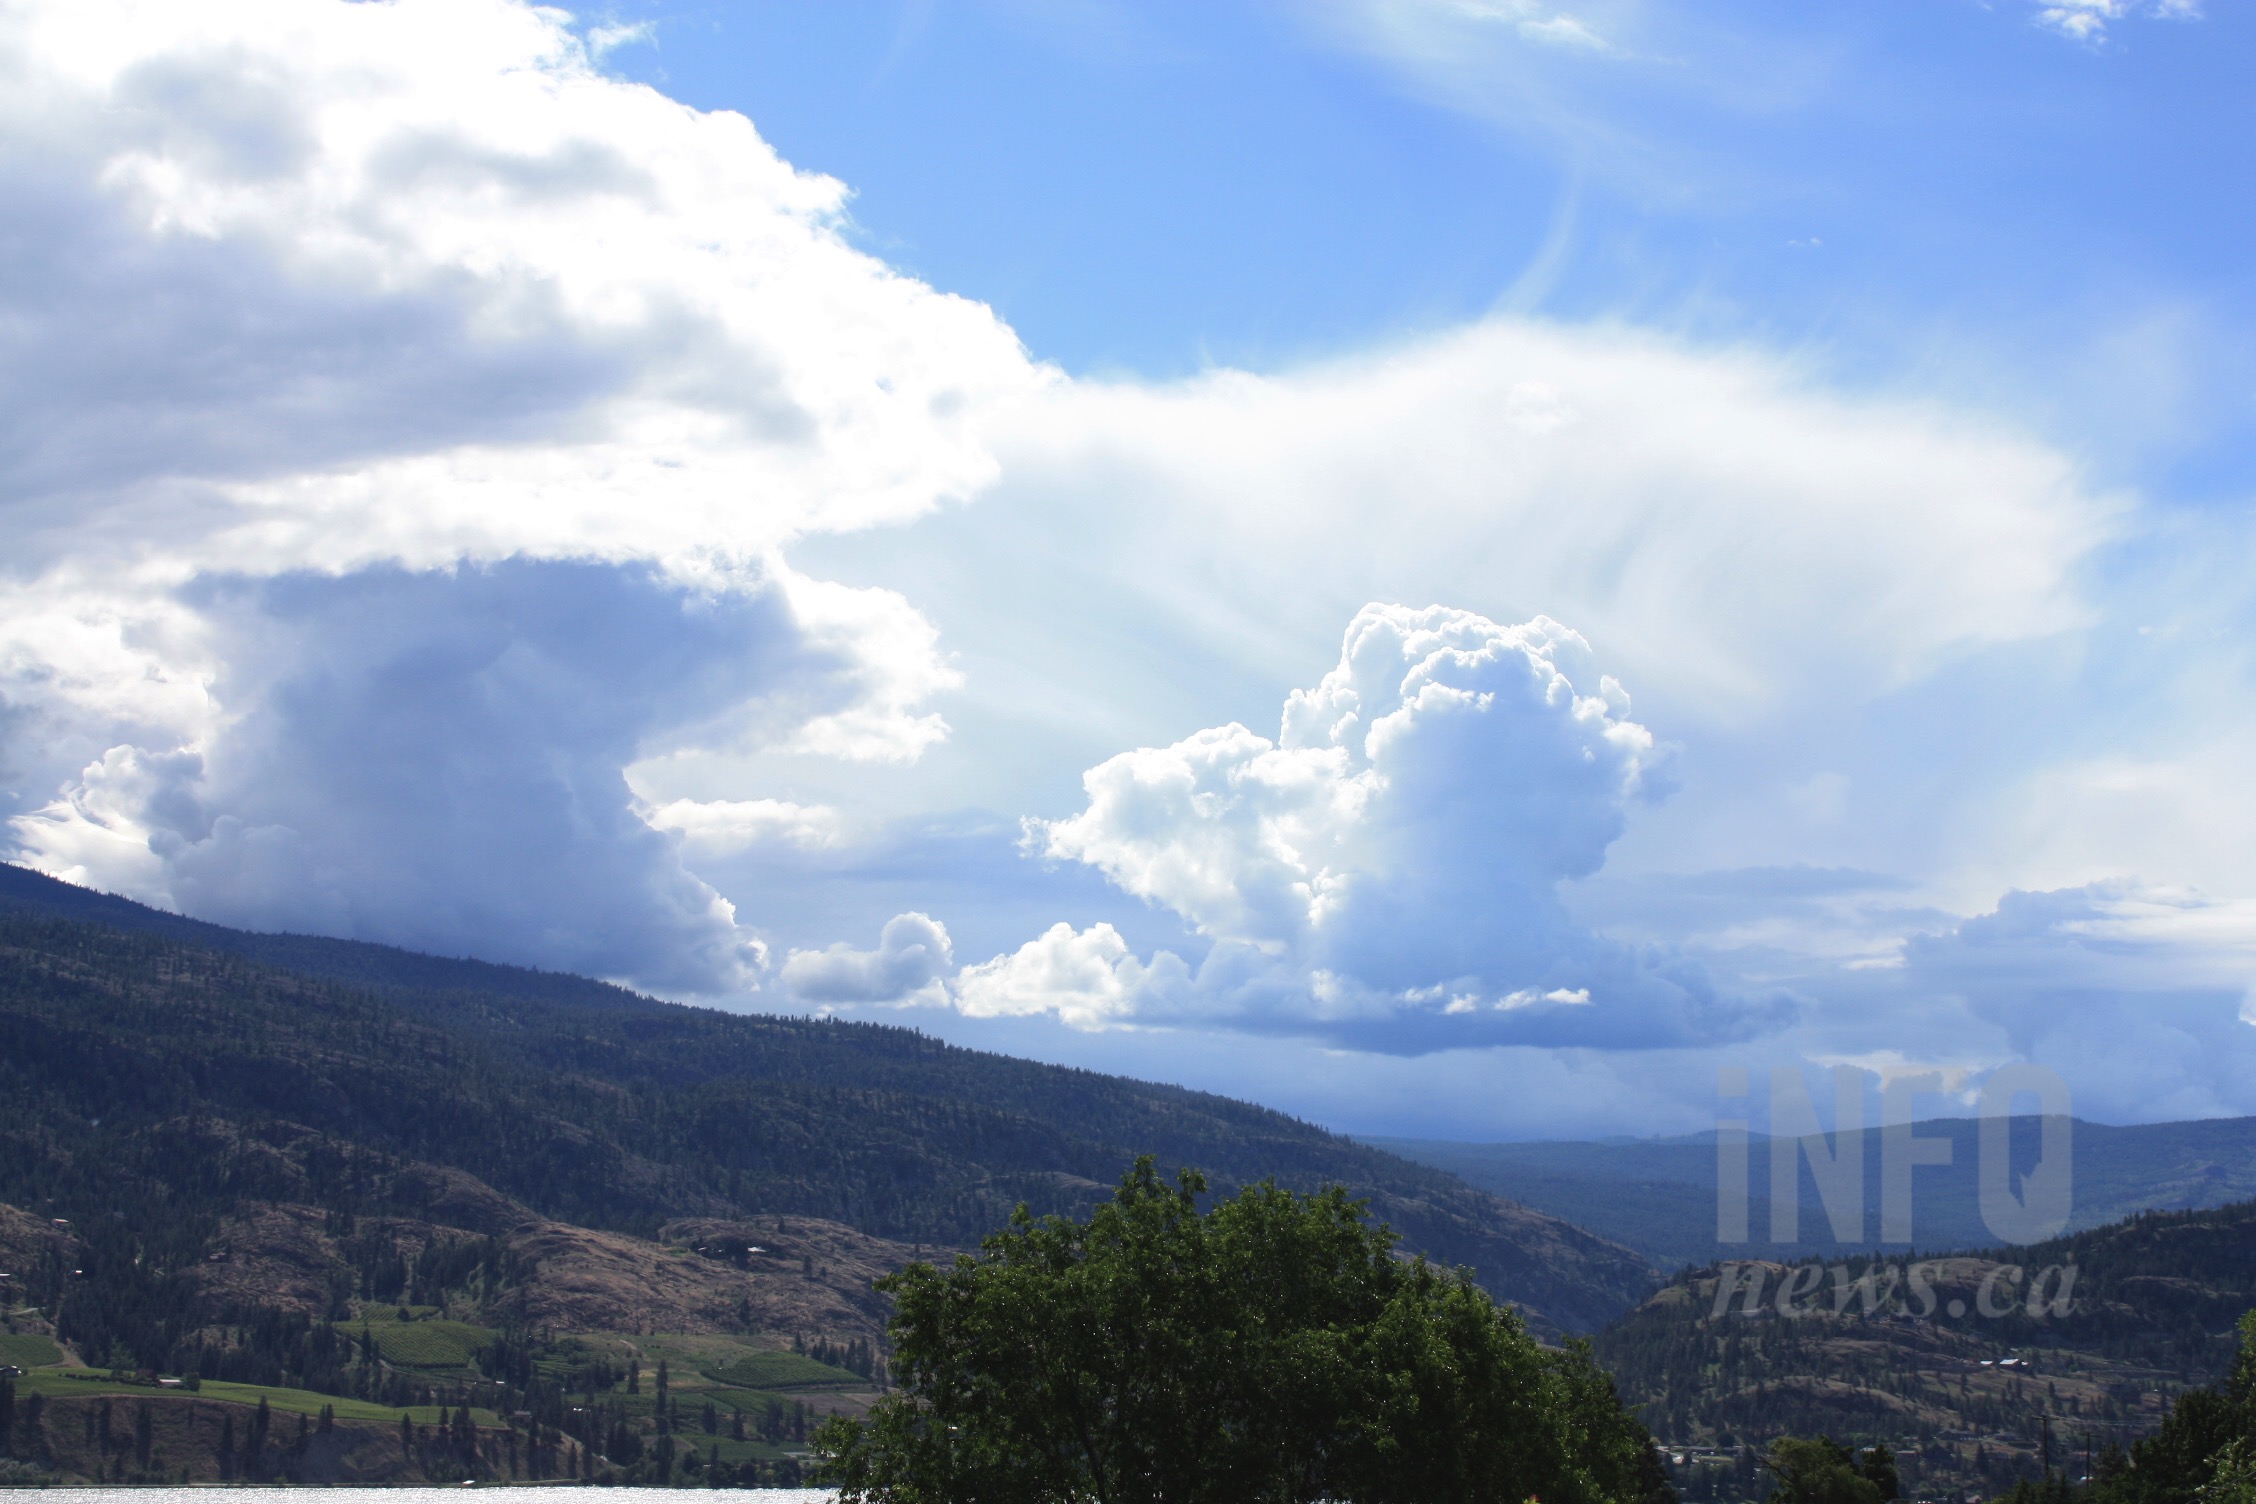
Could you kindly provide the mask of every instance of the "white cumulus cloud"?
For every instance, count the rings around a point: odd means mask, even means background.
[[[1388,1048],[1429,1048],[1501,1037],[1659,1044],[1681,1039],[1692,1025],[1729,1032],[1741,1006],[1716,996],[1694,970],[1662,968],[1572,926],[1555,893],[1557,883],[1595,870],[1665,759],[1648,730],[1629,718],[1629,700],[1574,632],[1544,618],[1509,628],[1460,609],[1369,605],[1349,624],[1339,663],[1315,686],[1289,696],[1275,741],[1234,724],[1114,757],[1084,775],[1088,806],[1077,816],[1029,824],[1029,842],[1043,857],[1093,864],[1124,890],[1176,912],[1214,944],[1194,975],[1169,951],[1140,964],[1108,924],[1077,933],[1064,926],[964,977],[966,1011],[1026,1013],[1050,1007],[1069,1020],[1228,1018],[1248,1027],[1319,1031]],[[1486,1035],[1431,1024],[1479,1014]]]
[[[1596,672],[1581,638],[1545,618],[1507,629],[1466,611],[1372,605],[1349,625],[1340,662],[1316,687],[1290,696],[1275,743],[1236,724],[1203,732],[1167,748],[1125,752],[1085,774],[1086,811],[1038,827],[1043,854],[1093,863],[1126,890],[1180,912],[1208,936],[1279,950],[1303,946],[1348,931],[1363,933],[1439,901],[1458,919],[1471,883],[1492,903],[1536,903],[1554,881],[1594,870],[1657,757],[1651,733],[1627,718],[1628,696]],[[1423,922],[1404,948],[1422,952],[1416,968],[1466,946]]]
[[[40,231],[41,251],[10,278],[10,442],[0,456],[15,524],[75,554],[84,548],[88,507],[132,513],[176,562],[341,568],[381,559],[421,566],[522,554],[661,560],[678,573],[756,555],[798,531],[910,517],[993,473],[969,420],[979,401],[1039,383],[1015,339],[985,308],[900,276],[839,238],[844,186],[785,164],[739,114],[700,112],[598,73],[560,14],[502,0],[234,0],[194,6],[76,0],[11,7],[0,27],[0,115],[9,144],[0,177],[15,222]]]
[[[965,1015],[981,1018],[1052,1014],[1072,1028],[1091,1030],[1128,1024],[1144,1009],[1149,994],[1180,991],[1186,979],[1181,959],[1163,951],[1149,967],[1129,951],[1126,941],[1111,924],[1102,922],[1078,932],[1062,921],[1017,950],[963,969],[956,983],[957,1006]]]

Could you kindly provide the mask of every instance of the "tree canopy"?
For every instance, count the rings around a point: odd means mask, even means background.
[[[1883,1446],[1876,1446],[1859,1455],[1827,1437],[1783,1438],[1773,1445],[1765,1461],[1777,1481],[1771,1504],[1884,1504],[1901,1496],[1894,1456]]]
[[[2223,1390],[2193,1390],[2180,1395],[2157,1432],[2137,1442],[2127,1456],[2117,1453],[2103,1459],[2091,1497],[2100,1504],[2256,1504],[2256,1311],[2250,1311],[2239,1322],[2240,1347]]]
[[[1646,1434],[1581,1347],[1548,1352],[1467,1277],[1396,1257],[1393,1237],[1340,1188],[1305,1196],[1265,1183],[1201,1210],[1205,1178],[1186,1169],[1170,1187],[1146,1156],[1086,1221],[1017,1213],[1007,1227],[945,1269],[916,1263],[880,1284],[895,1297],[893,1374],[900,1387],[862,1421],[834,1420],[815,1438],[824,1476],[850,1504],[998,1504],[1002,1501],[1228,1501],[1233,1504],[1331,1500],[1384,1504],[1539,1498],[1550,1504],[1636,1504],[1673,1497]]]

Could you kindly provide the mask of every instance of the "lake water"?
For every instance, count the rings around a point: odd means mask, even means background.
[[[834,1494],[825,1489],[736,1489],[610,1488],[562,1484],[535,1486],[333,1488],[225,1486],[74,1487],[44,1491],[69,1494],[74,1503],[99,1500],[103,1504],[261,1504],[276,1504],[277,1495],[309,1500],[312,1494],[335,1495],[334,1504],[440,1504],[474,1494],[486,1504],[564,1504],[563,1494],[576,1504],[720,1504],[728,1500],[754,1501],[758,1504],[830,1504]],[[0,1488],[0,1496],[27,1496],[43,1490]]]

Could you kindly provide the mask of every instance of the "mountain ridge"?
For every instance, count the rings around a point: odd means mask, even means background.
[[[0,1200],[44,1210],[58,1198],[103,1203],[121,1169],[185,1204],[284,1199],[249,1193],[274,1146],[205,1164],[162,1124],[210,1119],[235,1125],[245,1143],[310,1134],[299,1173],[316,1190],[306,1204],[344,1204],[368,1164],[414,1161],[457,1168],[558,1222],[644,1236],[688,1216],[721,1221],[776,1213],[823,1218],[899,1242],[965,1246],[1025,1201],[1037,1211],[1081,1212],[1104,1194],[1137,1151],[1207,1170],[1221,1192],[1268,1176],[1299,1189],[1344,1182],[1416,1250],[1464,1267],[1545,1331],[1592,1330],[1642,1298],[1658,1277],[1637,1254],[1574,1226],[1266,1108],[1179,1088],[971,1051],[895,1026],[734,1014],[662,1002],[588,979],[427,957],[359,942],[232,932],[0,867],[0,1022],[13,1046],[0,1072],[14,1106],[0,1110]]]
[[[1838,1257],[1877,1251],[1979,1249],[1997,1241],[1980,1213],[1978,1119],[1935,1117],[1911,1125],[1920,1138],[1951,1143],[1949,1164],[1920,1167],[1914,1176],[1913,1240],[1907,1245],[1879,1240],[1880,1133],[1865,1129],[1862,1139],[1865,1238],[1835,1241],[1821,1207],[1805,1150],[1798,1165],[1803,1236],[1790,1242],[1769,1242],[1768,1157],[1774,1143],[1801,1143],[1750,1135],[1749,1243],[1720,1246],[1716,1236],[1716,1155],[1713,1133],[1649,1140],[1561,1141],[1490,1144],[1368,1136],[1364,1141],[1456,1175],[1470,1184],[1582,1225],[1636,1249],[1664,1269],[1736,1257],[1783,1259]],[[2070,1119],[2074,1195],[2068,1232],[2103,1226],[2145,1211],[2206,1209],[2256,1198],[2256,1116],[2128,1125]],[[2021,1116],[2010,1127],[2017,1169],[2034,1161],[2037,1119]]]

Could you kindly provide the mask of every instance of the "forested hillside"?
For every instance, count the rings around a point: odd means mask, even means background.
[[[725,1013],[658,1002],[594,982],[306,937],[258,937],[191,923],[10,868],[0,875],[0,1199],[134,1242],[133,1268],[168,1269],[205,1256],[212,1228],[238,1204],[293,1199],[343,1215],[420,1213],[398,1201],[405,1163],[463,1170],[552,1221],[646,1236],[673,1219],[789,1214],[825,1218],[904,1243],[965,1244],[1002,1222],[1020,1200],[1040,1211],[1086,1209],[1138,1151],[1205,1169],[1223,1188],[1268,1176],[1300,1189],[1345,1182],[1417,1250],[1475,1273],[1546,1326],[1589,1330],[1629,1307],[1652,1286],[1649,1267],[1623,1248],[1410,1163],[1258,1107],[1209,1095],[955,1048],[906,1029]]]

